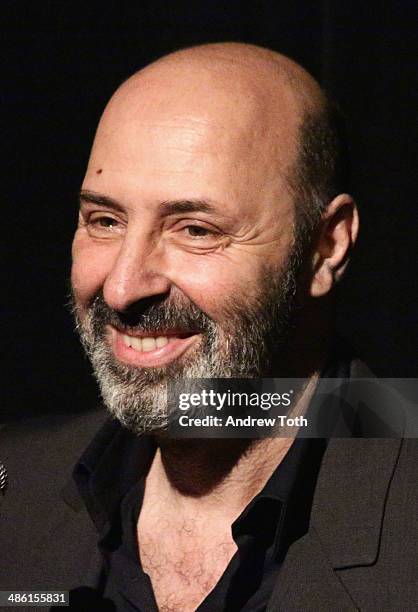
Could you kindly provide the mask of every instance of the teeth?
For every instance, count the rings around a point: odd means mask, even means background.
[[[142,339],[142,351],[147,352],[152,351],[150,350],[155,350],[156,346],[156,342],[154,337],[146,337]]]
[[[122,339],[125,346],[130,347],[137,351],[142,352],[148,352],[164,346],[178,337],[174,336],[165,337],[167,336],[151,337],[144,337],[142,338],[130,336],[123,334]]]
[[[124,343],[127,347],[131,347],[131,337],[125,334],[123,334],[122,337]]]
[[[130,342],[131,340],[131,347],[138,351],[142,351],[142,342],[141,338],[139,338],[131,337]]]

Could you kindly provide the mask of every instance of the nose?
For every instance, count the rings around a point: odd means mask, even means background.
[[[103,288],[103,296],[108,306],[117,312],[125,312],[134,304],[142,300],[148,302],[152,298],[165,295],[169,293],[171,285],[169,278],[164,274],[165,262],[165,256],[162,248],[152,242],[145,236],[132,233],[126,235],[117,255],[113,266],[105,280]]]

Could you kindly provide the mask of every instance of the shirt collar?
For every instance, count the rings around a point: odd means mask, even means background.
[[[151,436],[136,436],[113,419],[109,419],[95,436],[77,463],[73,471],[73,478],[88,511],[98,531],[102,531],[105,527],[109,525],[122,499],[137,481],[148,472],[156,449],[156,444]]]
[[[326,445],[324,441],[305,439],[296,439],[284,459],[273,473],[263,488],[252,500],[232,525],[232,535],[236,541],[246,536],[255,537],[261,543],[268,547],[274,540],[275,555],[280,558],[284,555],[291,543],[307,531],[314,487],[322,456]],[[147,474],[157,447],[151,436],[136,436],[124,428],[116,420],[108,420],[86,449],[73,471],[73,477],[87,509],[97,529],[103,536],[108,532],[125,496]]]
[[[297,438],[293,443],[282,462],[277,467],[261,491],[255,496],[232,526],[232,533],[235,540],[244,535],[255,536],[267,546],[274,542],[275,554],[277,558],[283,557],[291,543],[303,535],[308,529],[310,512],[316,480],[324,451],[326,447],[326,441]]]

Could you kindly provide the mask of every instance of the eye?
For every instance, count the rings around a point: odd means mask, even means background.
[[[89,215],[87,219],[87,228],[89,233],[94,236],[105,236],[109,234],[119,233],[122,229],[122,225],[120,221],[109,215],[105,214],[97,214],[93,214]]]
[[[185,229],[189,235],[191,237],[196,238],[207,237],[216,235],[217,234],[213,231],[201,226],[193,225],[189,225],[183,228],[184,229]]]
[[[117,225],[117,221],[114,219],[110,217],[102,216],[91,220],[90,223],[97,226],[108,229],[111,229]]]

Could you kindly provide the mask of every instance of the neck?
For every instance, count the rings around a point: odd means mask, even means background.
[[[175,440],[160,442],[147,479],[147,485],[153,483],[152,487],[158,487],[158,492],[181,512],[205,509],[214,514],[227,512],[232,518],[238,515],[265,483],[286,454],[293,440],[292,438],[275,438],[263,440],[221,439]]]

